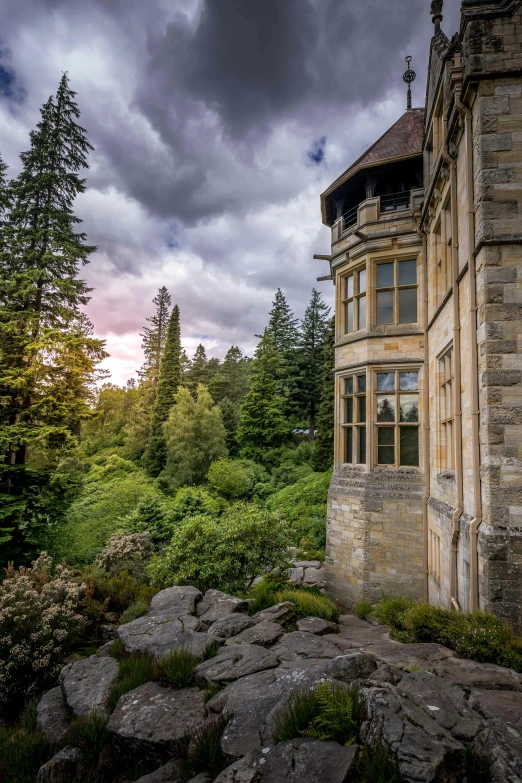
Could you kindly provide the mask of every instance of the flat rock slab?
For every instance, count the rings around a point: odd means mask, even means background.
[[[497,690],[476,690],[471,693],[469,700],[470,706],[486,719],[490,719],[497,718],[515,728],[522,734],[522,693]]]
[[[208,590],[196,608],[196,613],[203,623],[211,624],[235,612],[246,612],[249,606],[248,601],[234,597],[217,590]]]
[[[153,772],[139,778],[135,783],[182,783],[183,779],[180,773],[179,762],[172,760]]]
[[[308,617],[298,621],[296,625],[298,631],[303,631],[317,635],[323,636],[327,634],[338,634],[340,631],[339,624],[316,617]]]
[[[61,670],[59,678],[64,699],[67,706],[75,716],[85,715],[93,711],[103,714],[107,714],[106,701],[110,691],[117,679],[119,667],[117,661],[111,657],[98,657],[94,655],[86,659],[69,664]]]
[[[193,615],[196,610],[196,605],[202,598],[202,592],[193,586],[177,586],[164,589],[153,597],[150,608],[152,612],[156,614],[166,612],[179,616]]]
[[[36,721],[37,727],[51,745],[58,745],[62,743],[66,736],[72,722],[72,718],[65,704],[61,687],[57,686],[44,694],[37,707],[37,717]]]
[[[304,578],[303,583],[306,585],[312,585],[318,587],[326,587],[326,571],[325,567],[321,568],[309,567],[304,570]]]
[[[78,783],[85,778],[87,770],[84,758],[81,752],[77,747],[67,746],[61,750],[39,769],[36,779],[37,783]]]
[[[297,561],[293,564],[295,568],[313,568],[317,569],[323,567],[323,563],[317,560],[305,560],[303,561]]]
[[[454,657],[455,653],[442,645],[434,643],[422,643],[404,644],[390,640],[372,644],[368,651],[378,660],[403,669],[415,668],[430,670],[438,663]]]
[[[252,616],[254,623],[259,623],[269,621],[281,623],[285,623],[293,618],[295,613],[295,606],[290,602],[286,601],[260,611]]]
[[[328,662],[325,667],[325,671],[329,676],[344,682],[349,683],[356,679],[364,679],[372,675],[377,670],[377,664],[374,658],[370,655],[364,652],[357,652],[339,656]]]
[[[135,757],[144,756],[152,760],[166,761],[169,751],[174,751],[178,742],[189,737],[192,733],[202,727],[206,717],[203,692],[195,688],[187,688],[180,690],[167,689],[154,682],[150,682],[122,696],[110,718],[107,729],[121,753],[129,754]]]
[[[304,578],[304,569],[301,567],[295,567],[289,569],[287,573],[288,575],[288,581],[292,584],[297,584],[302,582]]]
[[[200,660],[204,659],[213,645],[217,645],[218,647],[222,644],[223,640],[208,633],[192,631],[186,631],[174,638],[168,651],[169,652],[182,649],[186,650]]]
[[[287,661],[298,658],[336,658],[339,654],[339,648],[330,642],[322,638],[306,632],[298,631],[285,634],[278,643],[272,649],[273,653],[279,657],[282,661]]]
[[[273,652],[266,650],[260,646],[243,644],[223,647],[214,658],[200,664],[196,669],[196,677],[208,685],[216,684],[220,682],[232,681],[263,670],[274,668],[278,665],[279,660]]]
[[[269,746],[245,757],[226,769],[215,779],[215,783],[273,783],[344,783],[353,766],[358,749],[356,745],[345,747],[333,742],[297,739],[277,744],[274,748]]]
[[[270,621],[266,621],[252,626],[226,641],[224,645],[250,644],[254,644],[267,647],[275,643],[282,637],[285,632],[280,624]]]
[[[161,657],[176,647],[176,639],[182,634],[189,631],[196,632],[201,629],[201,623],[197,618],[189,615],[181,616],[166,611],[161,613],[150,612],[139,618],[118,628],[119,638],[123,641],[126,651],[132,654],[147,653],[157,657]]]
[[[494,664],[482,663],[453,657],[442,662],[435,663],[433,667],[438,676],[445,678],[464,688],[471,689],[483,689],[517,691],[522,692],[522,676],[511,670]]]
[[[252,618],[245,614],[237,612],[230,614],[215,622],[208,628],[208,633],[221,638],[227,639],[231,637],[236,636],[248,628],[254,625]]]

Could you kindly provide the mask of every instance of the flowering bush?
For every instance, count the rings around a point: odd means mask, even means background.
[[[84,627],[84,620],[78,610],[86,586],[75,581],[75,574],[65,566],[58,566],[51,577],[52,560],[46,553],[42,553],[30,568],[14,569],[11,565],[6,572],[6,578],[0,586],[0,703],[12,702],[19,698],[24,700],[36,694],[56,677],[60,661],[64,653]]]
[[[104,571],[112,575],[117,575],[126,570],[135,580],[146,582],[146,565],[154,553],[154,549],[149,531],[140,533],[122,533],[112,536],[103,550],[97,558],[96,565]]]

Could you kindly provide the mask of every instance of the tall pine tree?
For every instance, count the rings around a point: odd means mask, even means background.
[[[297,351],[299,335],[298,323],[280,287],[276,293],[269,316],[269,323],[267,329],[280,356],[281,361],[279,366],[278,385],[280,393],[285,398],[284,412],[287,417],[295,420],[298,414],[299,407],[296,403],[296,397],[298,393],[297,384]]]
[[[330,308],[322,301],[318,292],[313,288],[310,301],[301,324],[297,357],[297,398],[308,421],[309,429],[309,441],[313,441],[315,429],[315,419],[322,392],[323,382],[324,351],[328,325],[328,319]]]
[[[322,393],[317,418],[317,434],[315,440],[312,461],[313,470],[320,472],[328,470],[333,465],[334,457],[334,414],[335,396],[334,389],[335,339],[335,319],[331,318],[328,327],[324,351],[324,359],[322,375]]]
[[[204,346],[200,343],[197,347],[189,369],[187,373],[187,387],[195,397],[197,388],[199,384],[207,385],[209,380],[209,374],[208,361]]]
[[[250,360],[243,356],[241,350],[236,346],[232,346],[228,351],[216,374],[211,379],[209,383],[209,390],[214,400],[218,402],[225,398],[238,402],[244,397],[247,392]]]
[[[143,466],[151,476],[157,477],[165,467],[166,461],[166,445],[164,433],[164,424],[174,403],[174,397],[181,383],[181,359],[180,318],[179,307],[175,305],[171,314],[161,363],[159,379],[154,404],[148,442],[142,461]]]
[[[145,326],[141,335],[142,339],[142,348],[144,355],[144,363],[138,374],[143,381],[151,381],[155,386],[159,379],[161,359],[165,345],[166,337],[170,314],[171,298],[167,288],[162,286],[152,301],[156,308],[154,315],[146,319],[150,326]]]

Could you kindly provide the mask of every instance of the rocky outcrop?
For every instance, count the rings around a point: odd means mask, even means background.
[[[36,778],[37,783],[80,783],[85,777],[88,770],[83,755],[79,749],[71,746],[66,746],[55,755],[44,765],[40,769]]]
[[[238,612],[230,614],[215,622],[208,628],[208,633],[220,638],[227,639],[236,636],[254,625],[253,619],[247,615]]]
[[[52,745],[58,745],[62,743],[66,736],[72,722],[72,717],[65,703],[61,687],[57,686],[44,694],[37,707],[37,717],[36,719],[37,727],[44,736],[48,743]]]
[[[233,597],[217,590],[208,590],[205,595],[196,608],[196,612],[202,623],[209,625],[235,612],[244,612],[248,610],[248,601]]]
[[[243,631],[236,636],[228,639],[225,643],[227,646],[241,644],[256,644],[265,647],[269,647],[277,642],[285,632],[281,625],[275,622],[269,621],[265,621],[254,625]]]
[[[257,645],[240,644],[232,646],[226,646],[220,650],[216,656],[196,667],[196,678],[208,686],[216,685],[221,682],[229,682],[249,675],[259,671],[276,667],[280,660],[271,652]]]
[[[298,621],[296,624],[297,630],[310,633],[321,636],[334,633],[339,633],[340,629],[338,624],[320,618],[312,617],[308,617]]]
[[[86,715],[95,711],[101,714],[107,713],[106,701],[112,687],[116,681],[119,669],[117,661],[111,657],[98,657],[94,655],[86,659],[69,664],[63,668],[60,674],[60,683],[65,703],[74,716]]]

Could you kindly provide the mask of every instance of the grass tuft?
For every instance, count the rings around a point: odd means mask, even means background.
[[[204,726],[193,734],[186,758],[181,763],[181,775],[183,780],[187,781],[201,773],[208,773],[213,780],[229,763],[221,749],[221,737],[228,722],[228,717],[224,714],[207,721]]]
[[[94,711],[88,715],[78,717],[71,727],[68,733],[68,743],[80,749],[85,759],[90,765],[94,765],[98,758],[100,752],[106,741],[107,737],[106,729],[108,721],[107,717]]]
[[[466,747],[465,761],[466,769],[466,778],[469,783],[490,783],[491,777],[492,759],[490,755],[470,745]]]
[[[381,742],[375,744],[366,746],[359,756],[357,762],[355,779],[360,783],[401,783],[401,779],[398,765],[391,755],[386,745]]]
[[[179,649],[171,652],[163,657],[156,663],[155,672],[155,678],[159,680],[162,685],[177,689],[181,689],[189,686],[194,683],[195,673],[195,669],[199,662],[198,658],[185,649]]]
[[[4,783],[34,783],[40,767],[48,761],[57,750],[49,745],[42,734],[36,730],[0,728],[0,780]]]
[[[209,701],[226,687],[227,687],[228,683],[216,683],[204,689],[203,693],[204,697],[204,704],[206,705]]]
[[[284,601],[290,601],[294,606],[296,619],[312,616],[335,622],[339,621],[339,611],[337,606],[325,596],[315,587],[292,588],[288,582],[282,579],[266,578],[252,589],[247,596],[252,599],[248,611],[251,615]]]
[[[120,625],[126,624],[145,615],[150,610],[150,602],[140,600],[131,604],[122,614],[120,620]]]
[[[119,638],[115,638],[109,649],[109,655],[119,661],[125,654],[125,649],[123,641]]]
[[[368,614],[370,614],[373,608],[371,602],[365,599],[358,602],[353,608],[353,613],[360,619],[364,620]]]
[[[120,658],[119,663],[119,673],[117,681],[111,690],[107,700],[107,706],[110,712],[113,712],[121,696],[130,691],[154,679],[155,671],[155,666],[153,656],[142,654],[143,655],[127,656]]]

